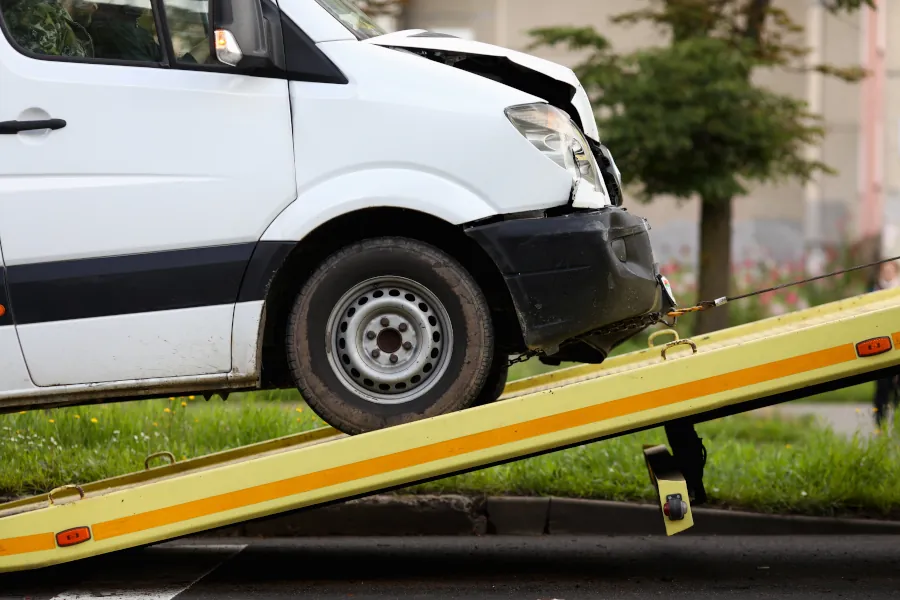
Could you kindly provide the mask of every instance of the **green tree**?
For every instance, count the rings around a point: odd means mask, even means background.
[[[778,182],[790,179],[806,182],[818,172],[832,173],[831,167],[805,157],[805,148],[820,143],[825,133],[820,116],[809,113],[806,103],[790,96],[780,95],[753,81],[756,72],[766,69],[814,70],[848,81],[857,81],[866,74],[861,69],[807,64],[808,49],[803,45],[803,28],[771,0],[647,0],[646,8],[613,16],[612,22],[625,25],[649,22],[661,31],[664,44],[625,54],[616,54],[608,41],[592,27],[535,29],[532,33],[535,47],[558,45],[587,53],[587,58],[575,68],[596,105],[603,142],[612,150],[623,173],[624,183],[635,190],[638,200],[646,202],[664,194],[681,199],[698,198],[701,203],[699,297],[705,301],[729,292],[731,259],[731,227],[733,199],[746,193],[751,184]],[[697,315],[696,333],[704,333],[728,326],[727,306]],[[822,0],[827,11],[849,13],[868,5],[874,7],[873,0]]]

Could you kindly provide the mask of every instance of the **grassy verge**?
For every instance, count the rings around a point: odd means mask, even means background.
[[[215,399],[207,402],[197,397],[57,409],[0,416],[0,496],[15,496],[45,492],[59,485],[92,481],[143,469],[146,456],[166,449],[182,460],[307,430],[323,425],[308,408],[247,398],[238,402]]]
[[[900,482],[896,476],[900,467],[900,450],[895,439],[888,437],[849,440],[815,425],[811,419],[793,420],[764,419],[748,416],[736,416],[700,425],[698,430],[709,451],[705,480],[712,505],[783,514],[830,515],[864,514],[870,516],[900,518]],[[654,490],[647,484],[647,474],[640,452],[642,445],[666,443],[662,430],[653,430],[421,485],[413,488],[416,492],[533,495],[547,495],[628,501],[654,501]]]
[[[142,469],[145,456],[166,449],[183,459],[302,431],[322,425],[308,408],[248,395],[239,402],[188,398],[38,411],[0,416],[0,496],[17,496],[44,492],[58,485],[95,480]],[[805,421],[797,423],[739,415],[700,426],[711,456],[706,479],[713,504],[763,511],[816,514],[864,513],[888,517],[900,504],[900,445],[886,435],[872,440],[848,440]],[[651,500],[653,495],[640,454],[643,443],[665,443],[661,430],[652,430],[413,487],[406,491],[568,496],[623,500]]]

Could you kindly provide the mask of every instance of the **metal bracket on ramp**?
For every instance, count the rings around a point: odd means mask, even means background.
[[[694,526],[687,485],[683,476],[676,466],[675,460],[665,445],[645,446],[643,452],[651,482],[657,490],[667,536],[671,536],[682,532]]]

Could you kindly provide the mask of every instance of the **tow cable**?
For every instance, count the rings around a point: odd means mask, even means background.
[[[818,276],[802,280],[784,284],[737,296],[731,297],[724,297],[711,301],[704,301],[693,307],[672,311],[666,314],[670,317],[677,318],[690,313],[699,312],[725,305],[731,302],[748,298],[811,282],[868,268],[895,261],[900,260],[900,255],[895,257],[881,260],[867,264],[833,272]]]

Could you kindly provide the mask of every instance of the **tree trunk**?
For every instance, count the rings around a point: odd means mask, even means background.
[[[702,202],[700,231],[700,268],[698,276],[699,299],[705,301],[729,295],[731,277],[732,199],[703,198]],[[729,321],[728,305],[697,313],[695,335],[708,333],[728,327]]]

